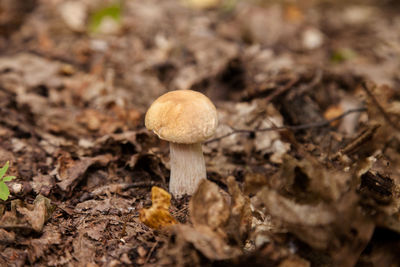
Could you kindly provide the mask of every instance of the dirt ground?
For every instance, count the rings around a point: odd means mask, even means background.
[[[400,266],[400,57],[400,4],[396,1],[354,1],[304,0],[295,1],[185,0],[66,1],[60,0],[1,0],[0,5],[0,165],[10,162],[9,174],[18,177],[7,184],[11,193],[7,201],[0,201],[0,266],[310,266]],[[219,124],[215,136],[203,144],[208,176],[194,195],[166,201],[163,213],[168,222],[155,218],[157,227],[146,222],[141,214],[152,206],[151,191],[154,186],[168,190],[170,168],[168,144],[144,127],[144,116],[147,109],[157,97],[169,90],[188,89],[202,92],[214,102],[218,110]]]

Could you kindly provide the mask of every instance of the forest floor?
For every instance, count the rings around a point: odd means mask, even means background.
[[[395,1],[316,1],[162,0],[127,0],[122,2],[94,0],[69,1],[55,0],[4,0],[0,5],[0,165],[10,162],[8,173],[17,177],[7,184],[11,193],[7,201],[0,201],[0,266],[283,266],[400,266],[400,42],[400,5]],[[208,178],[192,197],[172,198],[170,207],[167,193],[164,210],[155,210],[156,227],[146,222],[143,215],[152,204],[151,193],[155,186],[168,190],[169,172],[169,144],[144,128],[144,116],[147,109],[157,97],[169,90],[190,89],[202,92],[214,102],[218,111],[219,125],[215,136],[203,145]]]

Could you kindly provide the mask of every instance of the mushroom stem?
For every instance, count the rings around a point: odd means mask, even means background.
[[[196,190],[199,184],[202,179],[206,179],[206,172],[205,163],[202,151],[201,143],[187,144],[181,144],[170,142],[170,160],[171,170],[169,186],[170,193],[176,197],[181,196],[185,194],[192,195]]]

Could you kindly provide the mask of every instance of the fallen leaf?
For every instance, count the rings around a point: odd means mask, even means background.
[[[283,158],[283,164],[281,170],[280,175],[274,177],[276,185],[275,188],[279,188],[294,196],[299,200],[309,202],[313,202],[320,198],[327,201],[331,201],[339,199],[344,192],[348,189],[352,174],[338,171],[331,170],[326,168],[319,162],[315,158],[308,156],[300,160],[295,159],[287,154]]]
[[[278,267],[308,267],[310,266],[310,262],[306,261],[306,260],[296,256],[293,257],[289,258],[288,258],[284,260],[280,263]]]
[[[182,0],[183,4],[184,4],[191,8],[196,9],[208,9],[217,7],[220,3],[220,0]]]
[[[326,120],[330,120],[341,115],[344,112],[342,107],[339,105],[330,105],[325,111],[323,115]],[[336,126],[339,124],[339,120],[335,120],[337,121],[330,122],[331,126]]]
[[[61,234],[57,225],[56,225],[49,224],[45,226],[43,231],[43,235],[38,238],[31,239],[28,244],[31,250],[29,251],[28,252],[28,258],[31,264],[32,264],[41,257],[46,254],[46,251],[51,247],[49,246],[57,245],[61,244],[63,242]]]
[[[132,205],[131,201],[130,201],[126,199],[115,197],[111,197],[103,200],[93,200],[95,199],[85,201],[76,205],[75,210],[76,211],[80,213],[86,213],[90,214],[94,212],[105,213],[109,213],[112,209],[116,210],[121,213],[128,213],[130,208]]]
[[[27,254],[25,250],[19,249],[15,249],[10,247],[6,247],[0,254],[1,255],[0,260],[0,265],[3,266],[15,266],[19,267],[26,266],[26,260]]]
[[[286,20],[292,23],[299,23],[303,21],[304,17],[304,13],[302,9],[298,6],[294,4],[289,4],[285,7],[284,11],[284,15]]]
[[[87,14],[87,7],[83,2],[75,1],[66,1],[59,6],[59,13],[65,24],[72,30],[78,32],[82,32],[85,30]]]
[[[6,211],[0,220],[0,228],[15,230],[19,229],[26,230],[32,230],[37,232],[41,232],[45,223],[50,217],[55,207],[48,198],[41,195],[38,195],[32,204],[28,204],[24,203],[20,200],[13,200],[11,203],[11,211]]]
[[[144,142],[141,142],[144,140],[139,140],[137,139],[142,139],[147,137],[149,136],[149,132],[145,129],[137,131],[124,131],[123,133],[111,134],[107,134],[103,136],[95,141],[95,145],[96,147],[100,147],[103,149],[108,149],[110,150],[121,145],[128,144],[132,145],[134,149],[131,154],[133,154],[139,151],[143,150],[142,146]]]
[[[214,260],[221,260],[233,258],[241,254],[241,250],[236,247],[229,246],[224,238],[216,232],[209,227],[204,225],[200,225],[195,228],[188,225],[179,225],[174,228],[176,235],[177,239],[184,239],[180,242],[186,242],[190,243],[199,251],[203,254],[209,259]],[[179,243],[179,241],[176,242]]]
[[[75,264],[71,264],[73,265],[77,265],[82,264],[81,266],[87,266],[86,264],[90,263],[95,261],[96,250],[97,250],[96,246],[88,236],[87,238],[85,232],[79,232],[78,237],[73,240],[72,244],[73,250],[72,254],[74,259],[76,260]]]
[[[250,201],[249,197],[245,196],[240,189],[233,176],[229,176],[227,180],[228,188],[230,193],[232,197],[231,205],[230,209],[231,209],[230,215],[227,227],[227,232],[229,232],[238,242],[240,244],[247,238],[250,231],[253,217],[250,205]]]
[[[362,211],[357,207],[358,203],[358,197],[352,190],[333,203],[328,203],[321,201],[316,205],[304,204],[300,204],[265,187],[254,197],[254,203],[257,209],[266,208],[270,216],[274,219],[282,222],[287,230],[312,247],[319,250],[327,250],[337,266],[353,266],[372,236],[375,226],[371,219],[364,215]]]
[[[168,192],[159,187],[153,186],[151,191],[152,205],[150,208],[140,210],[140,220],[145,224],[151,228],[156,229],[160,229],[163,227],[172,225],[178,223],[172,216],[168,210],[170,206],[171,196]]]
[[[1,239],[0,243],[11,243],[15,242],[15,234],[14,232],[10,232],[3,229],[0,229],[0,241]]]
[[[108,223],[107,221],[105,221],[92,225],[89,226],[91,227],[88,227],[86,234],[91,238],[98,241],[104,239],[105,237],[104,233],[103,233],[106,228]]]
[[[55,182],[53,177],[49,175],[44,175],[39,173],[39,174],[33,177],[32,179],[31,186],[34,192],[38,194],[41,194],[45,196],[49,195],[51,191],[54,186]]]
[[[79,182],[83,179],[86,172],[87,172],[88,168],[94,165],[106,166],[110,161],[112,159],[112,155],[108,154],[101,155],[91,158],[83,158],[77,161],[74,161],[68,158],[59,158],[57,167],[56,168],[56,172],[57,178],[62,182],[57,183],[58,187],[64,192],[68,192],[72,191]]]
[[[320,203],[314,206],[313,205],[299,204],[279,194],[275,191],[271,190],[266,187],[264,187],[257,195],[255,199],[262,202],[268,209],[270,215],[277,216],[281,219],[288,223],[295,224],[301,224],[311,226],[327,225],[331,223],[335,220],[335,214],[333,209],[326,204]],[[261,202],[256,202],[258,206]]]
[[[207,180],[202,180],[197,190],[194,194],[189,204],[189,211],[191,220],[194,226],[201,225],[205,225],[209,226],[213,230],[220,228],[226,224],[229,218],[230,214],[229,206],[226,199],[223,196],[219,190],[219,187],[214,183]]]

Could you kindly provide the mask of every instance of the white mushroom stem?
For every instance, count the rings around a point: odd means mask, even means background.
[[[199,184],[202,179],[206,179],[206,170],[205,163],[202,150],[201,143],[187,144],[179,144],[170,142],[170,160],[171,170],[169,186],[170,193],[177,197],[181,196],[185,194],[192,195],[196,190]]]

